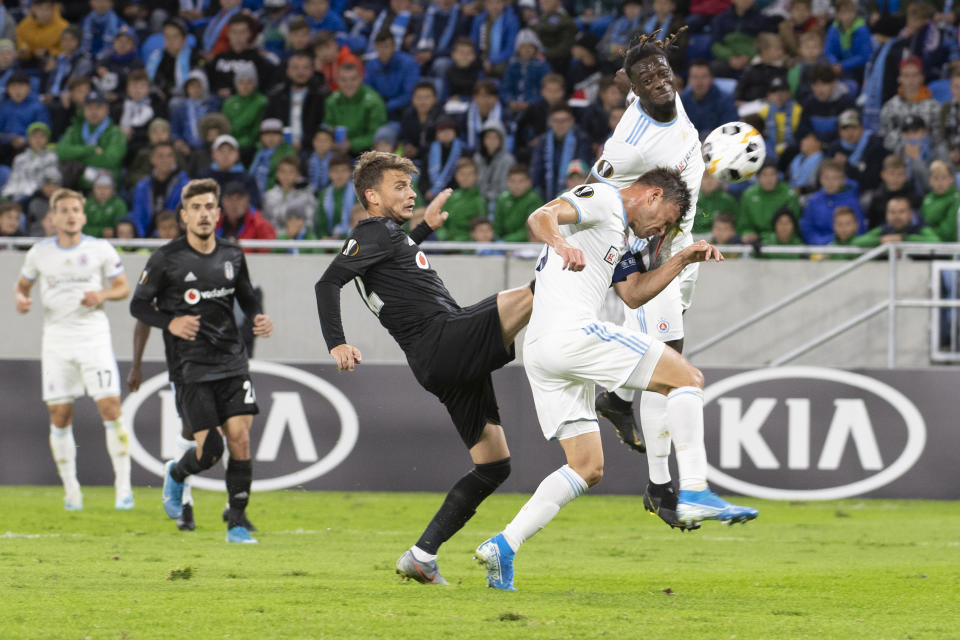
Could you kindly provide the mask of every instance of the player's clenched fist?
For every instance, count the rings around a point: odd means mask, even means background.
[[[32,299],[17,292],[16,297],[16,311],[21,314],[25,314],[29,312],[31,308],[32,303]]]
[[[191,341],[195,339],[198,333],[200,325],[200,315],[191,315],[189,316],[178,316],[169,322],[168,329],[172,334],[180,338]]]
[[[362,362],[361,352],[356,348],[347,344],[343,344],[333,348],[330,352],[332,356],[338,364],[338,370],[348,370],[353,371],[357,365]]]
[[[268,338],[272,333],[274,328],[273,326],[272,319],[268,316],[264,314],[257,314],[253,320],[253,332],[255,336]]]

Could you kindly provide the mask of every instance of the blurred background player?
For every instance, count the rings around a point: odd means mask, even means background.
[[[93,399],[103,420],[107,447],[115,473],[115,509],[132,510],[134,502],[130,481],[131,466],[127,433],[122,423],[119,374],[113,350],[109,324],[103,305],[104,301],[125,299],[130,292],[122,263],[115,249],[106,241],[82,235],[85,220],[83,195],[75,191],[60,189],[53,193],[50,202],[56,236],[35,244],[28,252],[15,289],[16,310],[20,313],[28,313],[32,307],[31,289],[39,277],[44,315],[41,369],[43,398],[50,412],[50,446],[65,489],[65,510],[83,509],[82,493],[76,474],[76,445],[72,429],[73,400],[85,393]]]

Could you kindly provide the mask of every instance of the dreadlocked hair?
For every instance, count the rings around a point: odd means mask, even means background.
[[[677,42],[679,35],[688,29],[685,24],[675,33],[667,36],[661,41],[656,38],[661,33],[662,29],[658,29],[649,34],[639,32],[631,40],[624,61],[624,68],[629,78],[631,69],[636,62],[651,56],[666,56],[678,46]]]

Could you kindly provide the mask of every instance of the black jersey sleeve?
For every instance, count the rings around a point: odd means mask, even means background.
[[[425,220],[423,221],[409,233],[409,237],[418,245],[428,238],[434,231]]]
[[[240,272],[237,279],[235,295],[241,309],[251,322],[255,316],[262,313],[262,309],[250,279],[247,264],[245,258],[241,253],[241,263]]]
[[[357,227],[344,244],[341,250],[315,285],[318,313],[322,331],[328,350],[346,343],[342,325],[340,299],[340,289],[356,277],[364,275],[368,269],[391,256],[393,249],[388,232],[380,222],[368,222]]]
[[[154,306],[153,301],[164,288],[164,253],[158,250],[151,255],[138,280],[137,286],[131,299],[130,308],[131,315],[148,325],[163,329],[167,327],[174,316],[160,310]]]

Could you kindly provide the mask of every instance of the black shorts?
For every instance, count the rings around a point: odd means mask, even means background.
[[[175,407],[177,411],[178,417],[181,423],[181,437],[186,440],[193,440],[193,429],[189,427],[189,425],[181,409],[180,402],[180,389],[184,383],[176,383],[171,381],[170,386],[174,396]]]
[[[504,348],[496,294],[471,306],[464,308],[435,320],[429,331],[433,336],[431,348],[432,353],[425,366],[418,367],[414,372],[421,384],[445,405],[460,436],[469,449],[479,441],[486,423],[500,424],[499,412],[490,374],[515,358],[514,347]]]
[[[205,382],[177,384],[176,402],[183,424],[183,432],[191,434],[224,425],[228,418],[240,415],[256,415],[259,411],[252,382],[247,374]]]

